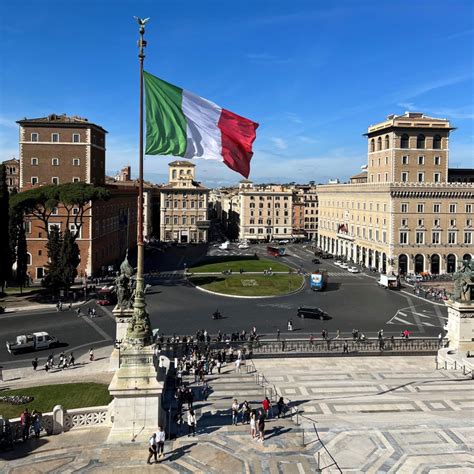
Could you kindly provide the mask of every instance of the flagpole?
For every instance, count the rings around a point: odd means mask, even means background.
[[[127,330],[127,338],[133,343],[144,345],[150,344],[152,331],[148,315],[146,311],[144,273],[144,250],[143,227],[144,202],[143,189],[143,156],[144,152],[143,147],[143,78],[144,60],[145,56],[144,49],[147,44],[144,39],[145,29],[145,25],[150,18],[142,19],[135,17],[138,24],[140,37],[138,41],[140,72],[139,113],[139,175],[137,233],[137,266],[135,296],[133,308],[134,308],[134,314]]]

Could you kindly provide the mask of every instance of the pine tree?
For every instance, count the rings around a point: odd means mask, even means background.
[[[68,290],[73,283],[77,275],[77,267],[80,262],[80,251],[74,237],[68,229],[65,230],[62,242],[60,262],[61,273],[63,278],[62,287]]]
[[[27,246],[25,229],[23,221],[21,221],[17,228],[18,228],[17,254],[16,263],[17,261],[16,275],[16,279],[17,283],[20,287],[21,292],[25,284],[27,273],[27,265],[28,261],[27,252]]]
[[[61,265],[62,243],[62,238],[58,226],[52,226],[49,235],[48,241],[46,245],[49,260],[46,266],[46,275],[42,282],[43,286],[57,293],[63,286],[63,278]]]
[[[5,165],[1,164],[0,167],[0,223],[1,221],[0,230],[0,283],[1,293],[3,293],[7,281],[11,276],[12,262],[9,241],[9,194],[6,179],[6,172]]]

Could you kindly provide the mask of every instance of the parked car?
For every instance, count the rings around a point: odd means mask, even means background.
[[[333,255],[330,253],[323,253],[321,256],[322,259],[328,259],[333,258]]]
[[[281,240],[280,239],[279,244],[288,244],[289,242],[289,240],[285,240],[287,239],[283,240]]]
[[[339,266],[341,266],[342,262],[339,260],[335,260],[334,263],[334,265]]]
[[[344,262],[341,262],[340,267],[344,269],[348,269],[349,267],[348,263]]]
[[[322,320],[330,319],[329,315],[324,311],[320,308],[316,307],[305,306],[303,307],[299,307],[297,311],[297,316],[303,319],[306,318],[313,318],[317,319]]]
[[[240,243],[238,246],[239,249],[248,249],[250,247],[248,243]]]
[[[359,273],[359,269],[355,266],[349,266],[347,270],[351,273]]]
[[[6,342],[6,346],[8,351],[13,355],[22,352],[32,351],[44,349],[48,349],[58,347],[59,343],[57,338],[48,334],[47,332],[37,332],[30,334],[26,334],[17,336],[15,341],[10,341]]]
[[[320,259],[318,258],[314,258],[313,260],[312,258],[312,263],[315,264],[320,264]]]

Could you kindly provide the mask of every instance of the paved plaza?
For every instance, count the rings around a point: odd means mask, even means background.
[[[160,466],[146,466],[147,447],[145,443],[106,444],[109,428],[76,429],[61,435],[44,437],[21,444],[12,451],[1,453],[0,470],[6,473],[55,472],[129,472],[150,471],[187,473],[192,472],[291,473],[317,472],[318,467],[325,468],[333,462],[317,440],[312,423],[314,419],[322,441],[343,472],[468,472],[474,469],[474,457],[471,448],[474,444],[474,382],[462,373],[435,369],[434,357],[384,357],[263,359],[254,361],[259,374],[263,374],[268,382],[265,389],[258,385],[252,367],[237,375],[232,367],[227,366],[221,376],[213,375],[209,381],[212,391],[208,399],[196,402],[195,406],[199,416],[197,437],[182,436],[166,444],[166,455]],[[274,385],[279,393],[290,399],[303,413],[296,423],[288,418],[268,420],[264,445],[250,439],[248,425],[231,426],[230,406],[234,397],[241,403],[246,398],[255,408]],[[112,373],[98,370],[100,366],[105,370],[107,358],[94,365],[84,364],[80,372],[107,383]],[[18,372],[22,379],[10,382],[12,386],[25,383],[28,373]],[[76,373],[64,371],[62,381],[77,378]],[[336,472],[335,465],[324,472]],[[34,374],[36,384],[39,374]]]

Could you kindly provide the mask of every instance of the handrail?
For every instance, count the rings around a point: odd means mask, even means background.
[[[325,451],[331,459],[333,462],[330,464],[322,468],[321,469],[318,464],[318,467],[318,468],[322,470],[323,469],[328,468],[332,466],[335,466],[340,473],[342,474],[342,471],[337,462],[331,454],[320,437],[315,423],[313,423],[313,428],[316,434],[318,442],[319,442]]]

